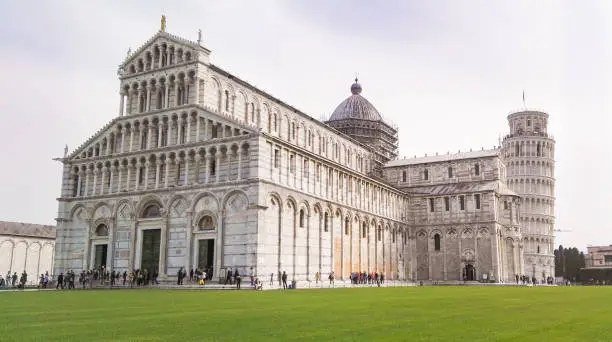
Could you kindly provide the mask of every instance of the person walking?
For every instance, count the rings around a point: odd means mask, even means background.
[[[283,271],[281,276],[282,280],[283,289],[287,289],[287,275],[285,271]]]

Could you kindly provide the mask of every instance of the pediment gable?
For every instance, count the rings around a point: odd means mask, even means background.
[[[157,63],[162,58],[162,54],[167,53],[168,58],[176,58],[180,60],[195,60],[196,55],[200,52],[209,54],[210,50],[206,49],[198,42],[191,41],[171,34],[164,31],[159,31],[138,48],[134,51],[129,51],[126,57],[119,67],[129,73],[145,71],[151,68],[152,64]],[[174,56],[169,57],[170,53]]]
[[[65,157],[70,161],[81,160],[84,153],[86,158],[95,155],[96,148],[99,148],[101,153],[101,150],[107,146],[103,144],[108,144],[107,137],[109,137],[111,132],[115,127],[115,123],[121,118],[117,117],[110,121],[89,138],[72,152]]]

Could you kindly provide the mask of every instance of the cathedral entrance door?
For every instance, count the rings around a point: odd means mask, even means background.
[[[104,266],[106,268],[107,255],[107,251],[108,245],[106,244],[97,244],[96,246],[95,244],[94,259],[94,269],[99,269],[100,266]]]
[[[475,281],[476,279],[475,269],[473,265],[471,264],[467,264],[464,271],[465,273],[465,278],[463,278],[467,281]]]
[[[198,257],[197,268],[203,271],[206,271],[209,279],[211,279],[212,275],[213,268],[214,254],[214,245],[215,239],[199,239],[198,242]]]
[[[161,238],[161,229],[153,229],[149,230],[142,230],[142,249],[141,270],[148,270],[149,274],[152,274],[159,271],[160,244]]]

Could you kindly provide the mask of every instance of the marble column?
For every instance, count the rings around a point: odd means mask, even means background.
[[[195,141],[197,142],[199,141],[200,131],[200,125],[201,117],[200,119],[199,114],[196,114],[196,124]]]
[[[165,162],[166,167],[165,168],[165,172],[164,187],[167,188],[168,186],[169,170],[170,168],[169,161],[167,158]]]
[[[159,185],[160,173],[160,168],[161,164],[160,164],[159,160],[157,160],[156,165],[155,183],[155,189],[158,189]]]
[[[119,116],[123,116],[124,114],[125,93],[121,92],[120,95],[120,101]]]
[[[162,219],[161,230],[160,254],[159,275],[163,277],[167,276],[166,272],[167,270],[166,263],[167,265],[167,253],[168,231],[167,227],[168,223],[167,220],[169,219],[164,215]]]

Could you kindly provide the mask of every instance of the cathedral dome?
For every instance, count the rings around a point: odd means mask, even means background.
[[[360,119],[374,121],[382,121],[382,118],[376,109],[368,100],[361,96],[362,88],[357,79],[355,79],[355,83],[352,84],[351,89],[352,95],[346,99],[336,108],[328,121],[335,121],[347,119]]]

